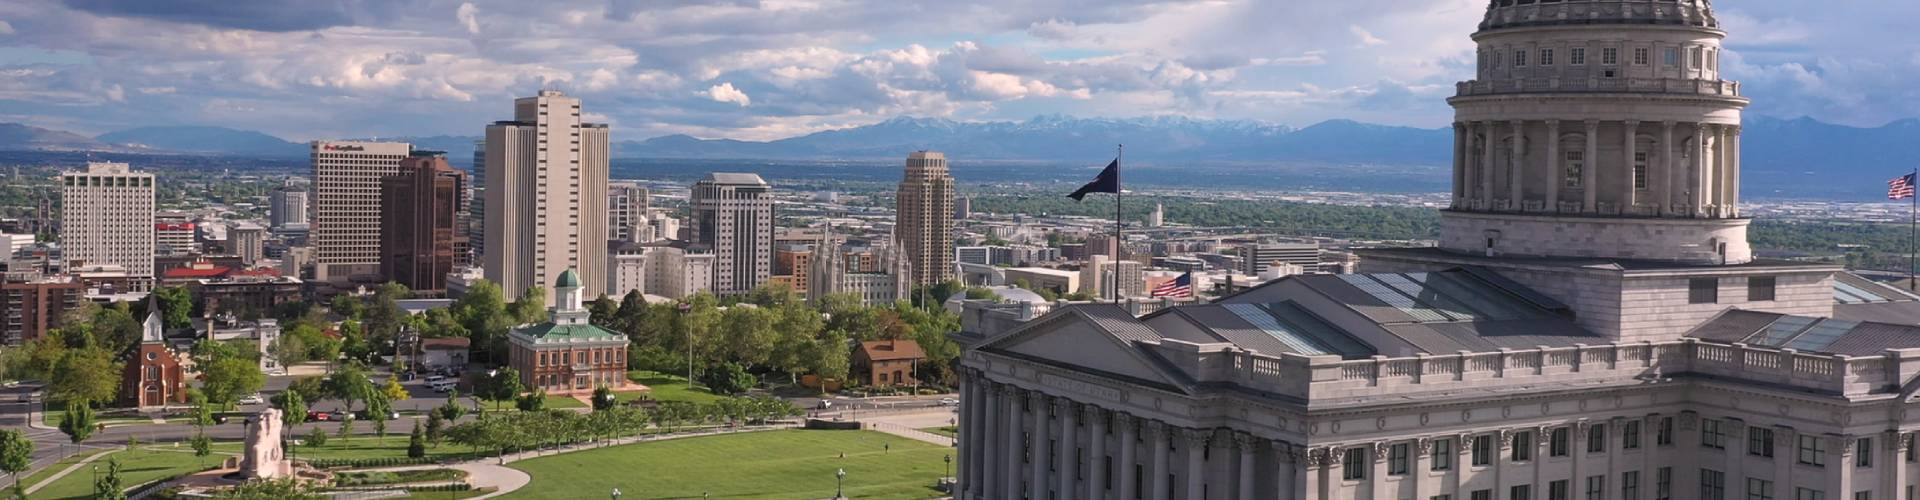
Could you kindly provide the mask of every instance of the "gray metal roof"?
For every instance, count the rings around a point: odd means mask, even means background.
[[[1755,311],[1731,310],[1696,328],[1687,336],[1718,343],[1740,343],[1755,346],[1854,356],[1870,356],[1883,354],[1887,349],[1904,348],[1920,348],[1920,326],[1789,315]]]
[[[705,180],[711,182],[719,184],[765,185],[767,184],[758,174],[750,173],[739,173],[713,172],[708,174]]]

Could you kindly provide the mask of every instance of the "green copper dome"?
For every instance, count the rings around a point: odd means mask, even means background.
[[[555,285],[557,289],[562,288],[581,288],[581,282],[575,270],[570,268],[562,273],[558,278]]]

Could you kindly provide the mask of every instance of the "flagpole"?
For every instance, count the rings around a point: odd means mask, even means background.
[[[1121,165],[1124,155],[1124,144],[1118,145],[1115,162],[1115,194],[1116,204],[1113,251],[1113,276],[1112,283],[1113,293],[1112,297],[1117,305],[1121,300],[1119,279],[1121,275],[1120,270],[1120,262],[1123,246],[1122,211],[1121,198],[1124,188],[1120,178]]]
[[[1909,285],[1910,292],[1920,289],[1920,284],[1916,284],[1916,268],[1920,266],[1920,192],[1909,197],[1912,203],[1910,207],[1910,246]],[[1916,166],[1912,178],[1920,183],[1920,166]]]

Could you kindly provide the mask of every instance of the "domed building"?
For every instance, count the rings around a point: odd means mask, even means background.
[[[514,328],[509,335],[510,348],[509,363],[520,375],[522,385],[529,390],[542,389],[553,395],[588,393],[601,386],[620,388],[628,383],[626,377],[627,349],[630,341],[625,335],[591,324],[591,314],[584,304],[581,281],[576,270],[568,269],[555,280],[554,289],[558,301],[550,311],[550,322]]]
[[[1920,468],[1913,447],[1920,421],[1920,297],[1825,265],[1756,258],[1747,243],[1748,219],[1740,211],[1740,123],[1748,98],[1718,72],[1725,33],[1707,0],[1491,0],[1476,34],[1478,68],[1449,101],[1456,111],[1452,205],[1445,209],[1438,248],[1360,250],[1362,274],[1291,276],[1207,303],[1165,308],[1139,318],[1112,304],[1067,305],[1010,328],[955,333],[962,345],[958,498],[1395,500],[1750,499],[1889,499],[1913,497]]]

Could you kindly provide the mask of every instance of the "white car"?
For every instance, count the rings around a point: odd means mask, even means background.
[[[256,393],[256,394],[247,395],[239,399],[238,403],[244,405],[252,405],[265,404],[265,400],[261,395]]]
[[[959,404],[959,400],[954,398],[942,398],[939,402],[939,406],[956,406]]]

